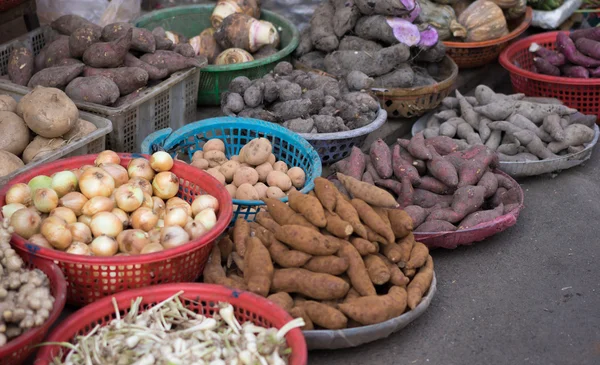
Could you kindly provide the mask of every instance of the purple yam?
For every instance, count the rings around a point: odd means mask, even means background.
[[[395,38],[400,42],[408,46],[414,46],[418,44],[420,40],[421,35],[417,26],[406,20],[399,18],[387,18],[386,21],[388,25],[392,28]]]
[[[553,65],[545,59],[541,57],[534,57],[533,61],[537,71],[542,74],[550,75],[555,76],[560,76],[560,69],[557,67]]]
[[[424,27],[419,26],[420,32],[420,41],[418,42],[418,46],[425,49],[432,47],[436,45],[439,39],[437,30],[427,23]]]
[[[530,52],[534,53],[539,57],[543,58],[551,64],[555,66],[563,66],[566,62],[565,56],[561,53],[547,49],[534,42],[530,45],[529,50]]]
[[[567,77],[576,78],[587,78],[591,77],[589,72],[585,67],[581,66],[570,65],[566,65],[561,67],[561,70],[563,74],[563,76]]]
[[[585,55],[578,51],[573,41],[566,32],[559,32],[556,38],[557,49],[565,55],[566,59],[572,63],[580,66],[589,67],[596,67],[600,66],[600,60],[594,59]]]

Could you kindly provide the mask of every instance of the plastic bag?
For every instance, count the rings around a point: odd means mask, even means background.
[[[36,0],[37,12],[41,24],[47,24],[64,15],[71,14],[78,15],[98,25],[103,26],[116,22],[128,22],[136,18],[141,13],[141,0],[114,0],[110,1],[106,0]]]

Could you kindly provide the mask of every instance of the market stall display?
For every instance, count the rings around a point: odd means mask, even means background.
[[[151,157],[138,154],[119,154],[107,153],[100,155],[88,155],[57,161],[40,166],[14,179],[0,191],[0,206],[13,208],[14,204],[33,205],[39,211],[52,213],[49,217],[39,215],[30,208],[5,210],[1,214],[12,213],[11,223],[19,223],[18,231],[25,236],[14,234],[12,242],[16,250],[35,256],[54,260],[63,271],[69,284],[67,297],[70,304],[82,305],[119,291],[165,282],[193,281],[201,273],[212,242],[222,233],[229,223],[232,215],[231,199],[223,186],[209,175],[183,163],[175,161],[170,171],[155,173],[147,161]],[[121,237],[123,250],[133,252],[147,246],[152,248],[149,253],[115,255],[115,242],[128,215],[125,209],[115,208],[116,203],[110,198],[114,189],[115,180],[122,181],[125,187],[132,187],[131,195],[128,191],[115,201],[137,204],[138,186],[144,191],[145,206],[137,209],[128,217],[133,230],[131,235]],[[175,193],[178,199],[171,198],[170,208],[165,206],[163,223],[172,212],[174,226],[161,228],[159,237],[154,229],[159,223],[157,209],[164,208],[158,199],[151,197],[150,188],[156,196],[165,198]],[[98,250],[99,255],[74,254],[46,247],[46,242],[55,248],[66,249],[74,236],[89,240],[89,232],[94,237],[90,247],[78,240],[75,249],[79,253]],[[194,197],[207,194],[215,197],[219,203],[215,223],[213,214],[202,215],[204,202]],[[78,182],[80,193],[73,191],[64,195],[58,201],[61,206],[52,210],[58,196],[57,190],[64,192],[74,187],[73,181]],[[146,234],[138,231],[148,232],[151,241],[160,241],[163,249],[146,240]],[[211,229],[199,227],[206,220],[215,224]],[[27,204],[26,187],[33,191],[31,202]],[[67,227],[65,222],[73,223],[74,215],[80,223]],[[201,217],[190,223],[190,214]],[[106,164],[101,168],[94,165],[101,161]],[[74,181],[71,175],[80,173]],[[119,158],[119,164],[114,161],[115,156]],[[126,167],[128,174],[121,174]],[[152,174],[154,184],[149,183]]]
[[[135,352],[130,354],[140,361],[159,362],[162,357],[168,357],[170,361],[181,361],[185,363],[192,363],[188,356],[194,355],[193,360],[219,361],[231,363],[248,359],[258,361],[259,356],[268,364],[307,365],[306,343],[300,330],[296,328],[299,322],[272,303],[258,296],[249,293],[214,285],[183,283],[161,285],[121,293],[95,302],[75,313],[53,331],[46,341],[51,343],[41,348],[36,359],[36,364],[52,364],[55,357],[62,357],[58,363],[65,363],[66,348],[60,356],[61,347],[57,343],[79,343],[80,349],[85,342],[94,341],[106,351],[100,356],[109,356],[116,363],[114,357],[117,346],[127,346]],[[122,329],[124,342],[117,341],[109,348],[99,344],[95,337],[99,334],[113,332],[117,322]],[[152,336],[147,337],[134,334],[139,332],[145,322],[146,326],[153,324]],[[84,364],[76,353],[68,357],[73,364]],[[158,340],[160,346],[151,346]],[[131,325],[135,319],[137,325]],[[230,333],[222,328],[228,328]]]
[[[7,220],[3,218],[0,228],[0,304],[2,310],[0,333],[0,365],[19,365],[32,353],[33,347],[43,340],[48,330],[58,318],[65,305],[66,297],[66,283],[63,275],[58,267],[51,262],[37,258],[24,257],[11,248],[10,241],[12,230]]]
[[[557,1],[553,0],[547,1],[530,0],[528,3],[533,9],[532,26],[544,29],[553,30],[557,29],[579,9],[585,1],[581,0],[571,0]],[[539,8],[545,8],[545,10],[539,10]],[[554,8],[557,4],[559,7]]]
[[[256,55],[256,50],[252,50],[254,60],[249,60],[248,55],[241,56],[246,62],[221,65],[215,64],[210,64],[201,70],[198,92],[198,105],[219,105],[222,93],[227,91],[227,85],[235,78],[239,76],[246,76],[253,79],[261,77],[271,71],[278,62],[290,59],[292,53],[298,44],[298,31],[294,24],[279,15],[264,9],[260,11],[260,18],[257,14],[254,1],[244,1],[242,7],[249,6],[249,11],[254,17],[259,19],[258,24],[262,21],[272,24],[278,33],[279,45],[274,53],[272,47],[263,47]],[[159,27],[180,35],[192,41],[200,53],[206,54],[211,57],[220,51],[213,46],[218,42],[212,43],[209,31],[203,32],[208,28],[214,27],[210,18],[217,9],[213,4],[181,6],[155,11],[140,17],[133,22],[138,27],[149,29]],[[233,61],[239,60],[240,51],[233,51],[233,57],[226,57]],[[236,1],[226,2],[223,6],[233,4],[233,8],[239,8]],[[233,44],[228,41],[223,41],[224,48],[228,48]],[[240,37],[241,42],[250,42],[248,38]],[[244,45],[250,50],[249,43]],[[232,19],[241,16],[235,14]],[[219,13],[225,8],[220,7]],[[233,9],[229,5],[227,9]],[[226,53],[232,53],[229,49]]]

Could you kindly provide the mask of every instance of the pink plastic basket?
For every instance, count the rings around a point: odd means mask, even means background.
[[[453,249],[462,245],[470,245],[476,242],[481,241],[487,238],[505,230],[510,227],[516,224],[519,215],[524,206],[524,192],[518,183],[508,175],[499,170],[495,170],[494,173],[502,175],[509,179],[512,183],[512,187],[518,189],[519,195],[519,205],[511,211],[497,218],[492,221],[483,223],[471,228],[457,231],[443,232],[414,232],[415,240],[423,243],[430,248],[440,248]]]

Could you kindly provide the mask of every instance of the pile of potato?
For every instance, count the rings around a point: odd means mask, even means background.
[[[204,282],[219,284],[250,291],[268,298],[286,310],[294,317],[302,317],[306,323],[303,329],[340,329],[380,323],[399,316],[417,306],[428,291],[434,277],[433,262],[426,245],[416,242],[412,233],[413,221],[404,210],[383,208],[390,205],[382,198],[388,193],[374,186],[365,191],[367,202],[361,198],[350,199],[340,193],[334,184],[321,177],[315,179],[315,193],[305,194],[293,191],[289,196],[289,205],[275,199],[265,199],[267,211],[258,212],[255,223],[237,219],[234,227],[214,245],[203,273]]]
[[[0,129],[2,133],[0,137],[0,177],[7,175],[29,163],[37,160],[60,148],[89,134],[97,129],[95,125],[85,120],[79,118],[79,111],[71,99],[61,90],[50,88],[38,87],[27,94],[18,102],[9,95],[0,95]]]
[[[300,167],[289,167],[284,161],[277,161],[272,149],[271,142],[265,138],[255,138],[242,147],[238,155],[231,156],[229,160],[225,154],[225,146],[223,141],[219,139],[210,139],[203,145],[202,149],[193,153],[191,165],[206,171],[224,185],[233,199],[248,200],[263,200],[267,198],[274,198],[278,199],[286,196],[292,191],[300,190],[305,184],[306,178],[306,172]]]

